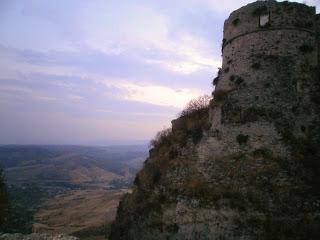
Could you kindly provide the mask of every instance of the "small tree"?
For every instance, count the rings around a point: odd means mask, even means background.
[[[199,96],[199,97],[190,101],[189,102],[184,109],[180,114],[180,116],[186,116],[191,114],[194,112],[202,110],[208,108],[209,105],[212,98],[211,97],[207,95],[202,95],[204,96]]]
[[[158,146],[158,145],[163,143],[168,140],[168,139],[172,132],[172,129],[170,128],[166,128],[168,129],[165,129],[161,131],[160,131],[156,134],[155,138],[150,141],[150,147],[154,147]]]

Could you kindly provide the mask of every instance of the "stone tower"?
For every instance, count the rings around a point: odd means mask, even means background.
[[[119,205],[116,221],[112,226],[110,239],[173,240],[193,239],[220,240],[311,240],[320,239],[320,70],[319,66],[320,46],[320,16],[316,14],[315,8],[296,3],[270,1],[254,2],[233,12],[225,22],[222,48],[223,56],[223,65],[214,81],[215,87],[214,98],[208,109],[202,109],[172,121],[172,132],[164,132],[151,150],[142,170],[137,175],[133,193],[125,197]]]
[[[320,16],[316,14],[315,8],[303,4],[284,2],[280,3],[271,0],[254,2],[233,12],[225,22],[224,29],[224,36],[222,48],[223,56],[223,64],[218,76],[215,80],[215,106],[212,112],[213,132],[221,134],[234,139],[234,134],[248,136],[248,144],[255,148],[265,147],[271,149],[277,155],[286,157],[289,153],[282,135],[294,138],[307,138],[311,135],[317,135],[315,131],[317,123],[317,105],[316,98],[318,94],[315,89],[318,82],[319,50]],[[220,144],[212,144],[216,153],[221,149]],[[235,146],[233,150],[224,151],[223,155],[240,149]]]

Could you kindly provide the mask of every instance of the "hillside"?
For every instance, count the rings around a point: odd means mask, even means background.
[[[104,226],[114,218],[117,205],[121,196],[126,193],[131,186],[136,173],[141,167],[146,157],[147,146],[121,146],[99,147],[67,146],[11,146],[0,146],[0,165],[3,166],[11,202],[13,208],[11,225],[6,231],[28,233],[33,230],[44,233],[63,233],[84,235],[97,234],[104,235]]]
[[[0,164],[5,170],[6,177],[9,184],[36,183],[56,185],[67,184],[97,184],[102,183],[106,188],[108,183],[110,187],[118,182],[129,183],[137,170],[139,169],[146,156],[147,147],[141,146],[125,146],[103,147],[60,146],[0,146]]]
[[[223,64],[214,83],[213,100],[206,110],[197,110],[172,121],[172,128],[158,134],[142,170],[137,174],[132,194],[127,194],[119,204],[116,219],[112,226],[110,240],[182,240],[186,239],[213,240],[271,240],[313,240],[320,239],[320,160],[320,114],[319,101],[320,97],[319,34],[320,18],[316,13],[315,8],[296,3],[271,1],[257,1],[233,12],[225,22],[222,49]]]

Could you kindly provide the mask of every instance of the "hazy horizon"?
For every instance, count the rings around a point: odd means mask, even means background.
[[[107,145],[112,142],[125,143],[140,141],[148,141],[160,130],[171,125],[171,120],[175,118],[188,101],[200,95],[211,94],[213,89],[211,83],[221,64],[221,46],[224,21],[233,10],[253,1],[245,0],[227,0],[223,2],[215,0],[161,1],[152,0],[124,1],[105,1],[101,0],[87,1],[72,0],[68,1],[32,0],[28,1],[10,0],[1,0],[0,7],[0,144],[39,145]],[[305,1],[308,5],[320,7],[320,2],[316,0]]]
[[[29,147],[36,146],[73,146],[78,147],[76,146],[83,147],[108,147],[129,146],[149,146],[149,144],[150,140],[114,140],[116,141],[111,140],[107,140],[100,143],[98,142],[78,144],[62,143],[42,143],[44,142],[38,143],[3,143],[5,144],[0,143],[0,147],[9,146],[31,146]]]

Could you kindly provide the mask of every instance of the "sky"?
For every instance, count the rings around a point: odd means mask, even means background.
[[[229,16],[230,12],[252,1],[242,0],[92,0],[0,0],[0,144],[65,144],[90,145],[132,144],[149,140],[160,130],[171,126],[171,122],[191,99],[204,94],[210,95],[213,89],[211,83],[221,65],[221,43],[224,20]],[[320,7],[320,0],[308,0],[307,4]]]

